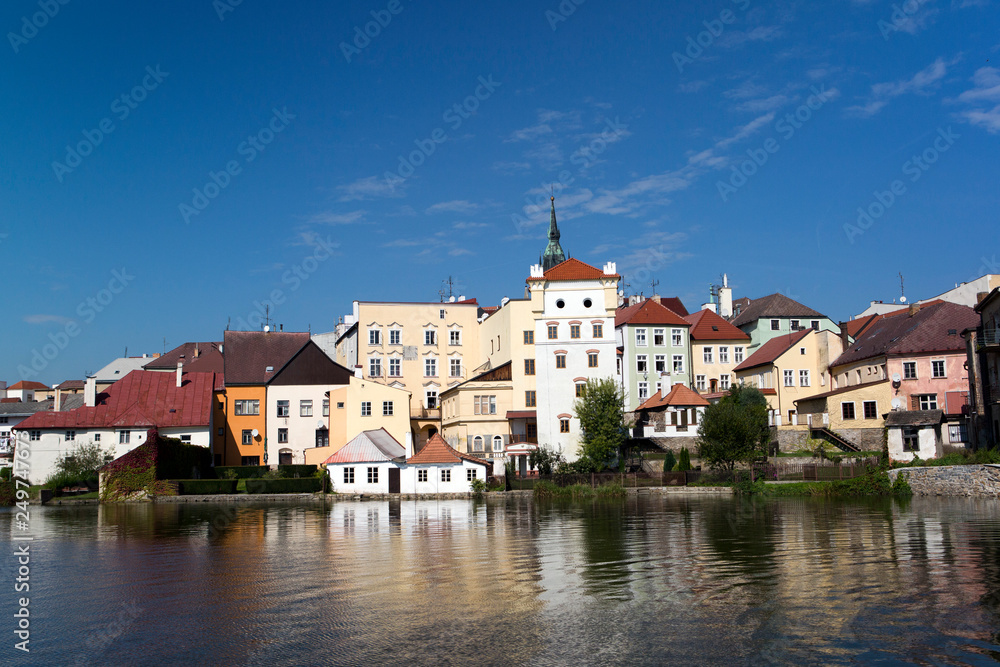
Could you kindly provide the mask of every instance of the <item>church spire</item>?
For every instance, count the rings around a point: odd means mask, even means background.
[[[547,271],[558,264],[563,262],[566,258],[559,241],[561,236],[557,224],[554,203],[554,195],[551,198],[551,205],[550,224],[548,232],[548,243],[543,255],[542,260],[543,271]]]

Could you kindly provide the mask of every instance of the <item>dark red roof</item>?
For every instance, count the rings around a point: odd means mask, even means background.
[[[7,389],[11,390],[18,390],[22,389],[29,390],[48,390],[49,388],[44,384],[39,382],[22,380]]]
[[[686,316],[690,313],[683,304],[679,297],[658,297],[658,302],[665,307],[681,316]]]
[[[738,299],[742,307],[739,315],[735,316],[732,322],[736,326],[741,326],[762,318],[775,317],[783,318],[787,317],[794,318],[826,318],[822,314],[810,308],[779,293],[751,300],[747,299]]]
[[[708,406],[709,402],[695,391],[682,384],[675,384],[664,398],[658,391],[637,408],[639,410],[652,409],[671,406]]]
[[[39,412],[18,424],[18,429],[67,428],[172,427],[208,427],[210,422],[215,373],[184,373],[181,387],[176,387],[176,374],[146,371],[133,371],[98,395],[98,405],[57,412]]]
[[[772,363],[779,357],[812,332],[812,329],[805,329],[792,333],[779,336],[768,341],[743,362],[734,368],[734,372]]]
[[[305,332],[256,332],[226,331],[224,335],[224,358],[225,380],[227,385],[262,385],[267,383],[310,339],[310,334]]]
[[[615,327],[625,324],[660,324],[680,326],[689,326],[687,322],[681,316],[649,298],[634,305],[618,309],[615,315]]]
[[[56,386],[59,390],[76,389],[85,389],[85,380],[68,380],[60,383]]]
[[[18,398],[14,397],[16,398],[4,398],[0,399],[0,403],[20,403],[22,398]]]
[[[542,278],[528,278],[528,281],[560,281],[589,280],[605,278],[620,278],[619,274],[606,275],[602,270],[587,264],[574,258],[571,258],[545,271]]]
[[[505,418],[509,420],[514,419],[536,419],[536,410],[512,410],[507,412]]]
[[[707,309],[703,309],[687,316],[683,319],[691,325],[690,334],[693,340],[750,340],[750,336],[717,314]]]
[[[420,451],[406,460],[407,464],[456,464],[464,460],[483,465],[488,466],[488,462],[457,451],[448,445],[446,441],[438,434],[434,434]]]
[[[909,309],[886,314],[881,316],[860,333],[854,343],[830,365],[837,366],[879,356],[917,354],[937,352],[962,352],[966,350],[965,340],[959,335],[964,329],[979,326],[979,317],[972,308],[947,302],[940,302],[921,306],[915,314],[911,315]]]
[[[223,343],[217,342],[186,342],[144,365],[143,368],[147,370],[172,370],[176,368],[179,361],[183,361],[185,371],[198,372],[210,372],[223,373],[224,369],[223,353],[218,350]]]

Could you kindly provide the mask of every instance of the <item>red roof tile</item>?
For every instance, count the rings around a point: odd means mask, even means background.
[[[697,340],[750,340],[751,337],[725,319],[710,310],[704,309],[684,317],[685,321],[691,325],[690,334],[692,339]]]
[[[224,335],[224,366],[226,383],[230,385],[262,385],[268,382],[311,338],[308,332],[256,332],[226,331]]]
[[[779,336],[768,341],[742,363],[735,367],[734,372],[772,363],[779,357],[812,332],[812,329],[806,329],[789,334]]]
[[[67,428],[96,428],[139,427],[209,427],[215,378],[215,373],[184,373],[181,387],[176,387],[176,374],[146,371],[133,371],[98,395],[99,404],[93,407],[83,407],[66,411],[37,413],[19,424],[18,429]]]
[[[22,389],[31,390],[48,390],[49,388],[44,384],[39,382],[22,380],[7,389],[11,390],[18,390]]]
[[[685,306],[683,304],[679,297],[659,297],[659,303],[674,312],[683,317],[688,315],[689,313]]]
[[[634,305],[618,309],[615,315],[615,327],[625,324],[660,324],[680,326],[688,326],[688,322],[679,315],[653,300],[647,299]]]
[[[213,372],[222,373],[224,369],[224,362],[222,353],[219,349],[223,344],[219,342],[186,342],[144,365],[143,368],[147,370],[167,370],[176,369],[178,362],[183,361],[185,371],[198,372]]]
[[[544,272],[542,278],[528,278],[527,281],[560,281],[589,280],[605,278],[620,278],[620,274],[605,275],[602,270],[587,264],[574,258],[571,258],[559,264]]]
[[[483,465],[488,466],[488,462],[457,451],[449,446],[439,434],[435,434],[430,438],[425,446],[416,454],[407,460],[407,464],[456,464],[464,460]]]
[[[738,301],[741,305],[740,314],[735,316],[732,321],[734,325],[741,326],[762,318],[772,317],[825,318],[822,314],[810,308],[779,293],[751,300],[745,298],[734,301],[734,309]]]
[[[682,384],[675,384],[664,398],[658,391],[636,409],[640,410],[672,406],[708,406],[709,402],[693,390]]]

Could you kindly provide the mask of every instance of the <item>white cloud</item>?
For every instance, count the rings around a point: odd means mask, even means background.
[[[486,223],[474,222],[456,222],[451,226],[455,229],[462,230],[466,230],[488,228],[490,225]]]
[[[62,316],[50,314],[34,314],[24,316],[23,321],[30,324],[48,324],[52,323],[62,325],[68,324],[73,321],[73,319]]]
[[[758,41],[769,42],[782,36],[783,31],[780,25],[771,25],[769,26],[758,26],[746,31],[734,31],[728,32],[721,36],[717,43],[721,46],[731,48],[741,46],[750,42],[754,42]]]
[[[899,81],[879,83],[872,86],[869,100],[864,104],[850,107],[846,110],[849,114],[864,117],[870,117],[876,114],[894,98],[907,94],[929,95],[947,74],[948,68],[958,62],[959,56],[947,61],[939,57],[932,64],[916,73],[913,77]]]
[[[1000,69],[989,67],[982,67],[975,72],[972,79],[974,87],[964,92],[958,96],[957,101],[976,107],[960,112],[959,116],[971,124],[977,126],[982,127],[992,134],[1000,133]]]
[[[467,200],[451,200],[434,204],[425,210],[425,214],[433,214],[446,212],[459,213],[472,213],[479,209],[478,205]]]
[[[364,219],[365,211],[361,210],[358,210],[346,213],[342,213],[324,212],[315,214],[307,219],[307,223],[334,225],[342,225],[358,223]]]
[[[350,201],[397,197],[403,196],[403,182],[390,183],[387,179],[376,176],[370,176],[358,179],[350,184],[337,186],[337,191],[341,193],[339,201]]]
[[[494,170],[504,174],[515,174],[530,171],[531,167],[530,162],[504,161],[498,161],[493,163],[492,167]]]

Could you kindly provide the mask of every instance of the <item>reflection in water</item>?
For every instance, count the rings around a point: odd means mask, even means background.
[[[674,497],[633,497],[625,501],[537,504],[525,498],[499,501],[340,502],[328,507],[162,504],[32,508],[32,664],[206,664],[221,665],[533,663],[686,664],[760,664],[876,662],[979,663],[1000,660],[1000,509],[996,501],[919,498],[906,502]],[[2,512],[0,530],[10,531],[13,513]],[[0,630],[13,637],[9,613]],[[114,624],[129,609],[128,624]]]

